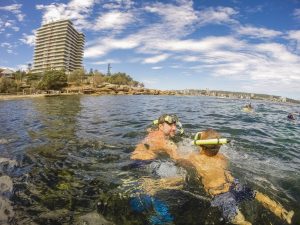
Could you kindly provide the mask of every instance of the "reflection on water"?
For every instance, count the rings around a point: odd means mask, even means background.
[[[163,164],[158,161],[141,167],[133,165],[129,157],[135,146],[145,135],[146,127],[163,112],[177,113],[187,132],[192,133],[209,127],[218,130],[225,136],[233,140],[231,144],[223,147],[221,151],[229,158],[231,170],[241,181],[279,201],[288,209],[294,209],[295,213],[293,224],[299,224],[300,207],[298,203],[300,199],[300,143],[298,138],[300,129],[299,121],[293,122],[286,120],[287,112],[298,111],[296,106],[261,102],[252,102],[255,108],[255,113],[247,113],[240,111],[245,102],[235,100],[193,97],[157,96],[108,96],[90,97],[71,96],[0,102],[0,184],[1,188],[0,199],[0,224],[146,224],[155,222],[154,211],[164,208],[168,213],[163,214],[165,221],[171,216],[174,224],[226,224],[218,210],[210,206],[209,199],[202,187],[201,183],[191,171],[183,171],[184,179],[175,181],[165,180],[166,188],[158,190],[157,176],[162,177],[166,174],[172,174],[182,170],[168,161]],[[254,201],[242,205],[242,210],[247,218],[255,224],[282,224],[281,220]],[[146,202],[151,201],[151,207],[141,213],[136,212],[132,206],[136,196]],[[149,199],[143,195],[147,192],[153,194]],[[188,141],[182,145],[189,149]]]

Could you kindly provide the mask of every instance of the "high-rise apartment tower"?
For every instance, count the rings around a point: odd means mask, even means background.
[[[46,70],[53,69],[58,70],[63,69],[67,72],[70,72],[74,70],[82,67],[82,63],[84,44],[84,34],[79,32],[75,30],[71,21],[69,20],[62,20],[46,24],[37,30],[35,50],[34,51],[34,64],[32,72],[37,74]]]

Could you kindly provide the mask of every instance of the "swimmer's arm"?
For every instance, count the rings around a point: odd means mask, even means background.
[[[181,167],[185,168],[189,168],[193,167],[193,163],[188,160],[189,159],[183,158],[177,158],[176,161],[176,163],[180,165]]]
[[[130,158],[136,160],[145,160],[154,159],[156,156],[156,154],[150,150],[148,149],[150,148],[148,144],[144,142],[138,144],[132,154]]]
[[[230,183],[226,183],[218,187],[215,187],[206,189],[206,190],[210,195],[215,196],[222,193],[228,192],[230,189],[231,185]]]
[[[231,174],[229,170],[228,169],[228,165],[229,163],[227,158],[222,154],[221,156],[220,154],[221,163],[223,164],[222,166],[224,170],[224,174],[226,178],[226,181],[229,183],[233,183],[235,179]]]
[[[229,171],[225,170],[224,174],[225,174],[227,181],[227,182],[232,183],[234,182],[234,178]]]

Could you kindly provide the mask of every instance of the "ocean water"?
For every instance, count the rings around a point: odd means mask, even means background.
[[[295,213],[292,224],[300,224],[300,115],[296,121],[290,121],[286,119],[288,112],[300,112],[300,106],[260,101],[251,101],[256,110],[253,114],[240,111],[246,100],[218,99],[209,97],[159,96],[68,96],[18,100],[0,102],[0,224],[152,224],[160,224],[152,217],[157,209],[152,207],[142,212],[136,212],[132,207],[132,200],[137,192],[141,193],[139,183],[142,178],[154,176],[153,171],[132,167],[130,155],[137,143],[145,137],[147,128],[153,120],[163,113],[175,113],[180,119],[187,134],[192,134],[207,128],[214,128],[224,136],[231,139],[231,143],[221,148],[221,152],[227,156],[232,174],[242,183],[266,194],[289,210],[293,209]],[[168,209],[172,221],[164,224],[230,224],[222,216],[219,210],[211,206],[208,198],[200,182],[191,171],[187,171],[187,175],[181,187],[175,190],[167,188],[159,190],[153,195],[153,199]],[[267,225],[286,224],[256,201],[251,201],[241,204],[240,209],[248,220],[254,224]],[[166,162],[165,167],[172,163]]]

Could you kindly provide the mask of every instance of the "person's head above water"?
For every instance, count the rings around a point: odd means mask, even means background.
[[[220,134],[216,131],[212,129],[205,129],[207,130],[198,133],[196,138],[199,140],[217,139],[219,140],[220,138]],[[220,144],[200,144],[199,146],[201,147],[202,151],[204,151],[207,155],[212,156],[216,155],[218,153],[221,146],[221,142]]]
[[[177,126],[178,124],[181,130],[181,124],[179,121],[177,116],[176,115],[168,114],[164,114],[157,118],[159,119],[154,121],[154,124],[157,125],[159,130],[163,132],[165,136],[174,137],[176,133]]]
[[[296,119],[294,115],[291,113],[289,113],[287,117],[289,120],[295,120]]]
[[[251,104],[252,103],[249,103],[247,104],[243,107],[250,109],[252,109],[253,108]]]

